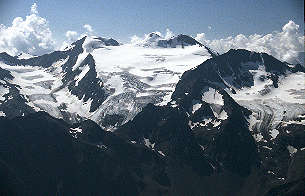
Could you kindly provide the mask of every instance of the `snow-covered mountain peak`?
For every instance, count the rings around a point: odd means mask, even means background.
[[[160,40],[158,39],[162,39],[162,36],[160,32],[154,32],[150,33],[145,37],[146,41],[154,42]]]
[[[64,51],[67,51],[72,49],[75,47],[81,47],[85,52],[89,53],[93,51],[95,49],[101,48],[107,46],[119,46],[120,44],[119,42],[114,39],[95,36],[85,36],[80,39],[74,42],[70,45],[65,48]]]
[[[146,47],[155,47],[157,46],[157,42],[161,39],[162,39],[162,36],[160,32],[152,32],[148,34],[145,34],[144,38],[142,39],[138,38],[138,39],[134,44],[134,45]]]
[[[186,46],[195,46],[193,45],[204,46],[199,42],[197,41],[193,38],[187,35],[181,34],[178,35],[167,39],[162,39],[158,41],[158,46],[160,47],[171,48],[182,47],[182,48]]]
[[[176,36],[168,37],[170,38],[164,37],[160,34],[162,33],[156,32],[151,32],[153,33],[146,34],[143,39],[140,39],[135,42],[135,45],[147,47],[151,47],[170,48],[183,48],[186,46],[192,46],[196,45],[199,46],[203,46],[203,45],[190,36],[182,34],[180,34]]]
[[[239,50],[232,50],[222,55],[210,59],[195,68],[184,73],[176,88],[169,106],[175,107],[184,108],[190,117],[190,125],[191,129],[209,129],[208,124],[213,122],[211,126],[219,126],[219,121],[215,122],[215,117],[221,120],[225,116],[233,117],[230,113],[237,104],[251,111],[248,118],[249,128],[252,132],[253,136],[257,142],[271,140],[275,139],[283,127],[292,122],[296,124],[304,125],[304,121],[300,120],[300,116],[304,115],[305,111],[305,92],[305,70],[300,65],[292,66],[280,61],[265,53],[257,53],[245,50],[237,49]]]
[[[107,38],[92,36],[87,36],[83,44],[83,47],[87,53],[91,52],[95,49],[101,48],[107,46],[119,46],[120,44],[115,40],[111,38]]]

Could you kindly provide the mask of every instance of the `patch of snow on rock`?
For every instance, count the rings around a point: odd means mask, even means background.
[[[158,153],[163,156],[166,156],[163,152],[159,150]]]
[[[151,143],[149,139],[144,138],[144,142],[145,146],[147,146],[149,148],[154,149],[155,143]]]
[[[273,138],[271,139],[275,139],[279,133],[279,131],[275,129],[274,129],[270,131],[270,136]]]
[[[86,57],[87,57],[88,53],[84,52],[80,54],[79,54],[76,62],[74,66],[73,64],[72,71],[75,71],[80,65]]]
[[[223,109],[219,115],[218,114],[218,119],[222,120],[226,120],[228,117],[227,112],[224,110]]]
[[[4,94],[5,96],[8,92],[9,94],[9,88],[7,88],[3,86],[0,85],[0,101],[5,101]]]
[[[194,114],[197,110],[201,108],[202,104],[203,103],[199,103],[201,102],[197,100],[192,100],[192,105],[193,103],[192,110],[192,114]]]
[[[82,133],[82,129],[78,127],[76,128],[70,128],[71,131],[69,132],[76,133]]]
[[[77,76],[75,78],[76,81],[75,86],[78,86],[78,84],[82,79],[88,72],[90,69],[91,68],[87,65],[83,66],[85,67],[79,68],[82,70],[80,74]]]
[[[298,150],[292,146],[290,144],[289,146],[288,144],[287,149],[289,152],[290,156],[294,156],[292,155],[295,154]]]
[[[0,116],[4,116],[5,117],[6,116],[4,112],[2,111],[0,111]]]
[[[253,136],[256,141],[256,142],[260,142],[263,138],[262,134],[260,133],[256,134],[253,135]]]
[[[213,88],[210,87],[204,91],[202,97],[202,101],[205,101],[206,103],[213,104],[224,105],[224,101],[221,94],[216,90]]]

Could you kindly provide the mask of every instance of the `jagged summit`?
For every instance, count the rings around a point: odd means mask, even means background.
[[[203,45],[197,41],[193,38],[187,35],[181,34],[177,35],[179,36],[175,36],[173,37],[168,39],[164,39],[158,40],[157,46],[158,44],[158,46],[167,48],[168,47],[172,48],[181,47],[197,45],[202,47]]]
[[[92,37],[87,36],[89,37],[86,37],[84,43],[83,42],[83,47],[86,51],[87,52],[91,52],[95,49],[102,48],[106,46],[119,46],[120,44],[115,40],[111,38],[110,39],[99,37],[91,36]]]
[[[65,48],[64,51],[70,50],[74,48],[75,47],[81,47],[85,50],[89,52],[91,52],[95,49],[101,48],[107,46],[119,46],[120,44],[119,42],[112,38],[107,38],[95,36],[87,36],[87,35],[74,42],[70,45]]]
[[[152,47],[171,48],[183,48],[186,46],[192,46],[197,45],[202,47],[203,45],[190,36],[182,34],[176,35],[178,36],[173,36],[169,38],[163,38],[159,32],[153,32],[146,35],[143,40],[141,40],[135,44],[146,47]]]

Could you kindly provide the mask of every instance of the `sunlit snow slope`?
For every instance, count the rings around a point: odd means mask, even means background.
[[[183,72],[194,67],[209,58],[210,54],[202,47],[194,46],[185,47],[184,49],[180,48],[147,48],[138,46],[126,45],[118,47],[111,47],[94,50],[92,54],[96,62],[96,67],[98,75],[105,83],[105,87],[111,89],[112,93],[97,112],[93,116],[94,121],[106,114],[118,114],[126,112],[126,116],[129,112],[128,120],[132,118],[142,107],[148,103],[154,103],[160,105],[164,105],[168,102],[171,95],[175,88],[175,86]]]
[[[9,89],[5,83],[16,85],[20,95],[24,96],[24,102],[35,110],[43,110],[55,117],[62,118],[69,121],[74,121],[84,118],[89,118],[109,129],[126,122],[134,117],[148,103],[163,105],[167,104],[181,75],[187,70],[191,69],[210,58],[213,53],[207,48],[188,36],[181,35],[168,40],[147,40],[151,42],[155,41],[167,43],[160,46],[155,44],[127,44],[121,45],[114,40],[96,37],[86,37],[74,43],[63,51],[58,51],[38,57],[28,58],[14,58],[2,52],[0,68],[8,71],[13,78],[3,80],[1,99],[5,99],[4,96]],[[0,108],[2,116],[6,115],[8,108]]]

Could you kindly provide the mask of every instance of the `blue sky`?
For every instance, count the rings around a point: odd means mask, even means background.
[[[124,42],[128,40],[133,35],[142,35],[154,31],[159,31],[164,32],[166,28],[170,28],[173,32],[194,35],[203,31],[208,39],[217,39],[229,36],[234,36],[240,33],[247,35],[256,33],[263,34],[269,33],[276,30],[280,31],[283,25],[292,19],[303,31],[304,27],[303,19],[304,13],[303,0],[199,0],[112,0],[77,0],[73,1],[59,0],[0,0],[0,23],[9,26],[15,17],[19,16],[24,17],[29,14],[31,5],[36,2],[38,6],[38,10],[40,15],[48,20],[51,29],[54,37],[58,40],[63,40],[66,31],[71,30],[81,32],[83,24],[90,24],[98,35],[114,38]]]
[[[122,43],[136,44],[146,39],[144,34],[156,31],[161,32],[163,37],[170,37],[181,33],[193,36],[196,40],[222,54],[231,49],[241,48],[258,52],[265,52],[283,61],[294,63],[304,62],[304,25],[303,21],[304,11],[303,0],[181,0],[79,0],[72,1],[62,0],[0,0],[0,52],[6,52],[11,55],[17,55],[21,53],[26,53],[32,55],[40,55],[65,48],[74,41],[85,35],[92,35],[104,37],[111,37]]]

